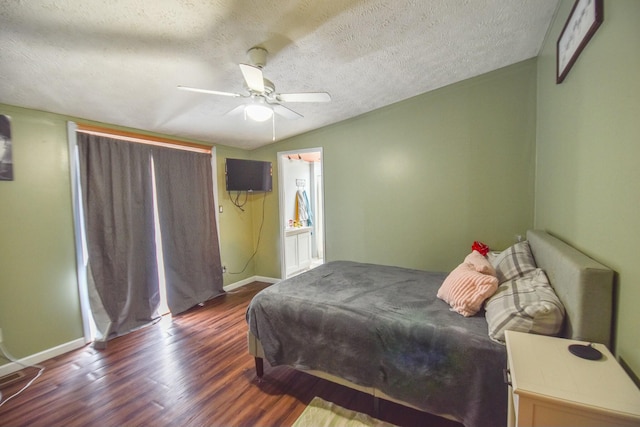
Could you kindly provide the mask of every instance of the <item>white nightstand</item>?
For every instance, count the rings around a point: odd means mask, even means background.
[[[571,344],[586,344],[582,342],[510,331],[506,331],[506,340],[510,381],[509,394],[509,426],[527,427],[532,426],[565,426],[569,427],[588,426],[640,426],[640,391],[604,345],[594,344],[595,348],[602,352],[603,357],[597,361],[582,359],[570,353],[567,347]]]

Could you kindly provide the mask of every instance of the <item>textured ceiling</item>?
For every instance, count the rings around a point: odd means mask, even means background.
[[[288,103],[284,105],[305,116],[297,120],[275,119],[276,141],[334,123],[537,55],[559,0],[122,0],[45,0],[31,1],[0,1],[0,103],[53,112],[122,126],[249,149],[272,143],[272,123],[246,121],[243,114],[225,114],[248,99],[209,95],[178,90],[178,84],[229,92],[246,92],[238,63],[249,63],[246,51],[256,45],[269,50],[264,76],[275,83],[277,92],[327,91],[332,95],[329,103]]]

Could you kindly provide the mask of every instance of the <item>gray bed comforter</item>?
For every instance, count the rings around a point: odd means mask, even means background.
[[[387,266],[338,261],[326,264],[303,274],[280,282],[258,293],[248,307],[247,316],[250,331],[260,340],[267,359],[272,366],[286,365],[301,369],[314,369],[329,373],[366,387],[374,387],[395,398],[432,413],[453,415],[468,427],[505,426],[507,418],[507,388],[503,379],[503,370],[506,366],[506,349],[488,338],[486,318],[481,314],[466,318],[450,310],[448,305],[435,296],[447,273],[435,273]]]

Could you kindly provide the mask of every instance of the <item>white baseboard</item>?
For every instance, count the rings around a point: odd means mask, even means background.
[[[82,347],[86,345],[84,338],[80,338],[73,341],[48,349],[36,354],[21,359],[17,359],[19,363],[13,362],[0,366],[0,377],[4,376],[23,369],[23,365],[31,366],[52,358]],[[9,352],[10,348],[6,348]]]
[[[265,277],[266,276],[252,276],[252,277],[230,284],[223,287],[224,291],[229,291],[234,290],[251,283],[258,281],[258,282],[275,283],[279,282],[281,279]]]

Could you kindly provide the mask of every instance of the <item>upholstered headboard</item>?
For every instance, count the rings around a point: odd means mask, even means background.
[[[545,271],[556,293],[564,305],[567,314],[562,336],[573,339],[592,342],[602,343],[611,349],[612,341],[612,327],[614,272],[610,269],[594,260],[555,237],[544,231],[536,230],[529,230],[526,235],[537,265]]]

